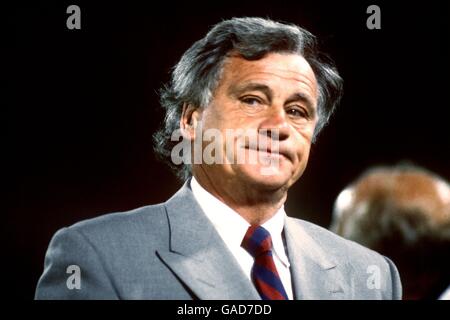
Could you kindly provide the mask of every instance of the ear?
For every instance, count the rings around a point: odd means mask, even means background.
[[[191,104],[184,103],[181,117],[180,122],[180,128],[182,132],[184,137],[191,140],[195,140],[195,132],[202,115],[202,109],[198,107],[195,107]]]

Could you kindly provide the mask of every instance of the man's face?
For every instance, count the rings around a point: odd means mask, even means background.
[[[317,82],[309,63],[301,55],[272,53],[260,60],[249,61],[237,56],[227,57],[220,80],[209,105],[200,111],[199,120],[202,121],[203,132],[211,128],[218,129],[224,138],[221,146],[227,163],[209,165],[205,164],[194,165],[194,173],[199,169],[212,181],[232,185],[237,182],[248,186],[269,189],[289,188],[303,173],[307,164],[313,134],[317,121]],[[227,129],[235,130],[240,129],[258,138],[259,143],[266,143],[268,147],[278,145],[279,152],[266,152],[266,146],[260,147],[237,135],[231,137],[225,133]],[[244,152],[246,159],[258,159],[257,163],[246,161],[240,164],[236,157],[238,152]],[[267,163],[263,159],[272,161],[269,175],[267,175]],[[231,145],[234,149],[234,157],[229,157]]]

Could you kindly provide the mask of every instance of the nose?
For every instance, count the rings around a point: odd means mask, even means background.
[[[280,141],[285,140],[289,137],[290,131],[288,122],[286,117],[287,117],[285,110],[281,107],[274,107],[269,111],[260,125],[259,130],[264,132],[269,138],[280,140]]]

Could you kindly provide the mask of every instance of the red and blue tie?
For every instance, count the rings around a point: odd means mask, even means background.
[[[255,258],[252,270],[252,279],[260,295],[263,300],[287,300],[288,298],[275,266],[272,254],[272,241],[270,233],[261,226],[250,226],[242,242],[241,246]]]

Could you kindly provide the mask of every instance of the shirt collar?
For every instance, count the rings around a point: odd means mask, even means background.
[[[239,248],[250,224],[239,214],[214,196],[202,187],[194,177],[192,177],[190,185],[195,198],[207,217],[212,223],[228,247]],[[290,266],[285,250],[282,237],[282,233],[284,226],[286,215],[284,209],[283,205],[272,217],[262,225],[271,235],[273,244],[273,250],[280,260],[286,267]]]
[[[288,268],[290,265],[287,257],[283,240],[282,235],[286,218],[286,214],[284,210],[284,206],[281,206],[273,217],[272,217],[262,225],[271,235],[273,244],[273,250],[283,264]]]

